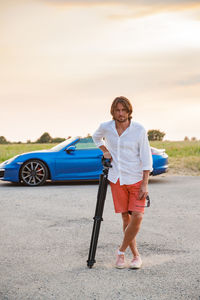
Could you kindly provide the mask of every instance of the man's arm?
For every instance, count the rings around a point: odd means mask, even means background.
[[[103,145],[99,147],[102,151],[103,153],[104,158],[111,159],[112,159],[112,157],[110,153],[107,148]]]
[[[101,149],[103,153],[104,158],[111,159],[112,159],[110,152],[108,150],[105,145],[105,142],[103,141],[104,133],[103,122],[99,127],[94,133],[92,136],[93,140],[97,147]]]
[[[140,157],[142,164],[143,173],[143,177],[141,186],[139,194],[139,198],[140,200],[146,198],[146,197],[148,194],[148,187],[149,175],[152,170],[152,156],[150,147],[146,131],[145,130],[141,136],[140,143]]]
[[[148,187],[149,175],[150,171],[148,170],[143,170],[143,178],[139,193],[139,198],[140,200],[146,198],[146,197],[148,194]]]

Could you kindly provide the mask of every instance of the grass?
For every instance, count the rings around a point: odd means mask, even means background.
[[[16,155],[21,154],[27,152],[38,150],[48,149],[52,148],[55,144],[26,144],[20,143],[22,144],[0,144],[0,163]]]
[[[169,157],[169,173],[173,174],[184,175],[196,175],[200,176],[200,141],[164,141],[162,142],[152,142],[150,143],[152,147],[161,148],[162,148],[166,149],[166,151]]]
[[[173,141],[164,141],[162,142],[150,142],[151,146],[157,148],[162,148],[166,149],[167,154],[171,157],[178,158],[183,157],[200,156],[200,141],[177,141],[179,142]]]
[[[169,174],[190,175],[196,175],[200,176],[200,141],[165,141],[161,142],[150,142],[150,146],[161,149],[164,148],[169,156]],[[0,144],[0,163],[18,154],[31,151],[38,150],[47,149],[52,148],[56,144],[25,144],[10,144],[4,145]],[[88,144],[79,144],[81,148],[87,147],[92,145]]]

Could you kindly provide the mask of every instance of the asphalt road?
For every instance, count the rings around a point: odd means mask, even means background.
[[[137,239],[139,249],[143,259],[143,268],[139,270],[124,269],[120,270],[114,268],[116,250],[122,239],[122,225],[120,215],[114,214],[110,187],[108,191],[104,211],[104,220],[102,224],[96,257],[97,262],[92,269],[88,269],[86,265],[95,209],[98,184],[53,184],[49,183],[41,187],[33,188],[0,182],[0,300],[13,299],[74,299],[160,299],[200,299],[200,203],[200,177],[178,176],[166,176],[151,178],[149,188],[151,200],[151,207],[146,209],[142,227]],[[131,260],[131,254],[127,250],[127,260]]]

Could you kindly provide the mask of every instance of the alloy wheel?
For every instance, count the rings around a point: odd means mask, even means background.
[[[37,186],[42,184],[46,181],[47,177],[47,169],[45,165],[41,161],[37,160],[31,160],[33,161],[29,161],[24,164],[21,170],[21,178],[23,182],[27,185],[32,186]]]

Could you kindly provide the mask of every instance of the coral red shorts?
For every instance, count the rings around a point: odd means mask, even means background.
[[[118,181],[115,183],[110,182],[111,189],[112,193],[115,211],[116,213],[129,212],[127,211],[135,212],[139,212],[144,213],[144,207],[139,207],[141,206],[145,206],[145,198],[140,200],[139,199],[139,192],[142,181],[140,181],[134,184],[126,185],[120,185],[119,178]]]

